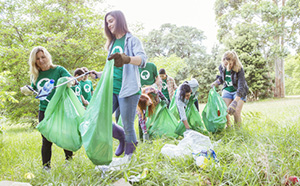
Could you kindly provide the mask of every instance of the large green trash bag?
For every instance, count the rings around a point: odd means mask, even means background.
[[[89,159],[96,165],[108,165],[112,161],[113,153],[112,125],[112,115],[113,93],[113,70],[114,64],[113,60],[107,62],[104,68],[103,73],[97,86],[94,92],[90,103],[87,108],[81,124],[79,129],[81,133],[84,148]]]
[[[176,138],[179,136],[174,132],[178,124],[178,123],[175,117],[170,112],[167,107],[166,103],[163,101],[161,101],[156,107],[154,114],[150,117],[148,119],[146,123],[147,129],[150,137],[151,137],[155,138],[164,136]]]
[[[81,136],[79,132],[79,126],[81,122],[82,117],[85,111],[84,108],[76,96],[73,90],[65,84],[57,88],[55,93],[48,105],[45,112],[45,116],[43,120],[38,124],[37,128],[46,139],[54,143],[58,146],[64,149],[75,152],[82,146]],[[57,85],[67,81],[67,77],[63,77],[58,80]]]
[[[176,90],[171,100],[169,107],[170,113],[173,114],[174,117],[178,120],[180,120],[180,116],[178,111],[175,99],[177,91],[178,90]]]
[[[119,126],[123,127],[121,116],[121,114],[117,123]]]
[[[227,121],[226,117],[227,113],[227,108],[226,104],[220,95],[216,92],[215,88],[214,88],[209,91],[208,101],[204,109],[203,110],[202,115],[203,121],[205,125],[207,130],[214,133],[220,131],[224,129]]]
[[[193,130],[197,131],[205,135],[208,135],[208,132],[205,127],[203,123],[200,115],[195,105],[194,104],[195,100],[192,95],[187,106],[185,110],[189,127]],[[182,121],[181,120],[175,131],[175,133],[182,136],[186,129]]]

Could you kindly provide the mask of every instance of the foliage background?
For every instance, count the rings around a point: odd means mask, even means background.
[[[299,56],[300,0],[249,1],[245,0],[236,1],[216,0],[215,5],[216,22],[219,28],[218,33],[218,39],[221,45],[217,45],[208,53],[203,43],[206,38],[202,30],[189,26],[177,26],[173,24],[164,24],[158,29],[154,29],[147,34],[143,34],[143,25],[139,23],[129,26],[134,35],[138,36],[143,42],[149,61],[155,63],[159,69],[164,67],[168,74],[176,80],[177,85],[193,77],[199,81],[200,87],[199,101],[205,104],[211,83],[215,80],[223,53],[228,50],[236,50],[243,65],[250,90],[248,100],[257,100],[274,96],[277,76],[276,65],[284,62],[286,70],[283,69],[287,95],[295,95],[300,93],[299,78]],[[107,10],[101,8],[102,0],[70,0],[66,1],[54,0],[37,1],[31,0],[0,0],[0,39],[1,43],[0,50],[0,96],[1,116],[5,115],[9,120],[35,123],[37,117],[38,100],[23,96],[18,89],[26,84],[30,84],[28,60],[30,51],[34,46],[41,45],[47,48],[51,55],[55,64],[64,66],[72,74],[76,68],[85,66],[99,71],[103,69],[107,53],[104,48],[105,38],[103,31],[104,16]]]
[[[8,0],[6,1],[1,1],[0,7],[1,23],[0,40],[2,44],[0,50],[0,63],[2,64],[0,68],[6,83],[1,85],[2,90],[6,92],[13,92],[15,101],[8,100],[2,103],[5,108],[5,114],[12,120],[27,119],[31,120],[37,116],[38,100],[21,95],[19,88],[26,84],[30,84],[29,73],[29,66],[27,63],[31,49],[40,45],[45,47],[50,52],[54,64],[63,66],[72,74],[75,69],[85,66],[90,69],[102,70],[106,57],[106,53],[103,47],[105,40],[103,33],[103,12],[95,11],[92,7],[100,1],[93,1],[75,0],[63,1],[49,0],[37,2],[32,0]]]

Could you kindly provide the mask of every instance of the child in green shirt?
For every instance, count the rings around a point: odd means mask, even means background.
[[[86,106],[88,105],[88,101],[86,101],[82,94],[80,83],[80,82],[82,81],[84,77],[81,77],[76,80],[79,82],[79,84],[75,85],[71,87],[72,89],[75,93],[75,94],[78,98],[81,103],[85,106]],[[76,69],[74,73],[74,77],[77,77],[85,73],[84,72],[81,68],[77,68],[79,69]]]
[[[93,94],[94,88],[93,90],[93,85],[91,80],[88,80],[88,75],[85,75],[80,83],[82,95],[87,102],[90,102],[91,99]],[[88,72],[88,69],[86,67],[82,67],[82,69],[84,72],[84,73]]]

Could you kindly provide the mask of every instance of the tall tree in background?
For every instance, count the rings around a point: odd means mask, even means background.
[[[150,61],[154,62],[158,67],[172,70],[176,70],[171,73],[176,73],[175,80],[177,84],[181,83],[185,80],[190,80],[192,77],[197,79],[200,85],[200,96],[199,94],[200,101],[205,102],[210,88],[210,84],[214,81],[216,74],[216,63],[212,59],[206,52],[206,50],[202,43],[202,41],[206,38],[201,30],[194,27],[184,26],[178,27],[172,24],[164,24],[157,30],[153,30],[145,37],[144,42],[145,49]],[[182,63],[183,60],[185,64],[178,66],[177,62]],[[182,61],[177,59],[178,58],[182,59]],[[166,73],[170,73],[169,71]]]
[[[148,58],[151,58],[160,56],[164,56],[168,57],[173,54],[176,54],[177,57],[184,58],[188,58],[192,56],[205,55],[205,48],[202,44],[202,41],[206,38],[203,34],[203,31],[193,27],[188,26],[184,26],[178,27],[173,24],[162,24],[159,30],[152,30],[145,39],[144,44],[145,48]]]
[[[296,46],[299,28],[299,0],[288,0],[290,1],[282,0],[257,0],[253,1],[247,0],[232,1],[224,0],[217,0],[215,4],[215,11],[217,22],[219,26],[218,37],[221,43],[223,43],[230,38],[235,38],[237,34],[235,33],[233,28],[242,23],[246,22],[250,24],[256,25],[256,30],[250,30],[257,33],[257,39],[260,45],[260,49],[270,68],[273,68],[275,72],[275,89],[274,93],[275,97],[285,97],[284,86],[284,58],[288,51],[285,49],[289,46],[292,47]]]
[[[245,23],[243,23],[238,25],[233,29],[236,34],[236,39],[226,40],[226,45],[231,49],[235,50],[239,54],[239,58],[243,65],[245,73],[245,77],[250,90],[250,99],[256,100],[262,98],[272,97],[273,95],[271,87],[272,86],[271,79],[269,74],[270,70],[268,69],[266,60],[259,49],[260,49],[259,41],[256,39],[258,35],[254,30],[256,30],[256,25]]]
[[[10,101],[5,102],[5,111],[9,119],[17,120],[25,116],[31,118],[36,118],[38,101],[32,98],[23,96],[18,89],[26,84],[30,84],[29,75],[29,67],[27,63],[30,52],[34,46],[42,45],[47,48],[52,56],[53,63],[57,65],[61,65],[68,69],[71,73],[76,68],[85,66],[99,70],[104,66],[106,53],[104,49],[105,39],[103,35],[103,14],[93,9],[96,3],[101,1],[70,0],[66,1],[48,0],[41,1],[29,0],[6,0],[0,2],[0,15],[1,19],[0,38],[1,43],[0,54],[1,72],[5,70],[5,78],[7,83],[0,88],[8,92],[15,92],[14,98],[19,101],[18,103]]]

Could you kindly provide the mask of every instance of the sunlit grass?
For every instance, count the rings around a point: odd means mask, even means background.
[[[127,180],[129,176],[139,174],[146,168],[150,169],[147,178],[133,185],[252,185],[281,185],[284,181],[284,175],[293,175],[300,176],[300,136],[299,132],[300,124],[300,98],[296,99],[279,99],[255,102],[251,103],[246,103],[243,110],[243,123],[241,129],[230,129],[210,136],[212,142],[216,144],[214,148],[220,162],[220,166],[211,163],[203,170],[196,166],[192,156],[175,159],[171,159],[165,156],[160,153],[161,148],[167,143],[177,144],[178,140],[162,139],[155,140],[152,144],[140,142],[129,166],[121,171],[109,172],[106,177],[102,177],[101,172],[96,171],[95,167],[87,157],[83,148],[76,152],[73,159],[69,165],[65,167],[64,155],[63,150],[55,145],[52,148],[52,168],[50,173],[43,171],[41,164],[41,147],[42,139],[40,133],[29,126],[23,125],[4,125],[4,133],[0,135],[0,180],[10,180],[24,182],[29,182],[33,185],[46,185],[51,183],[55,185],[63,184],[68,185],[108,185],[116,181],[121,178]],[[23,176],[29,172],[33,173],[35,177],[31,179],[27,179]],[[117,141],[114,141],[114,150],[117,145]],[[200,105],[201,112],[205,105]]]

